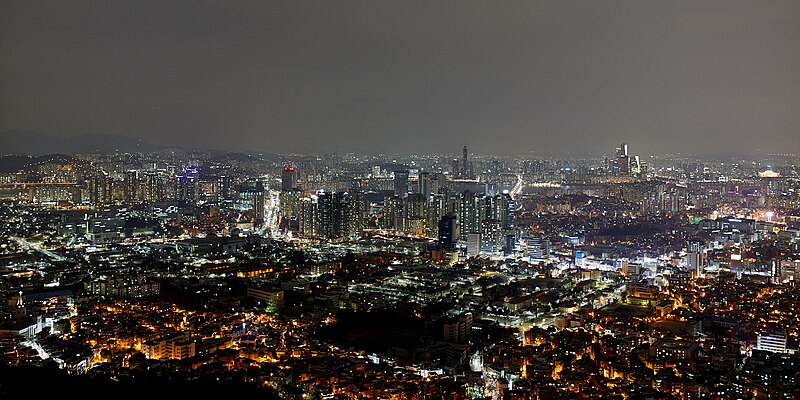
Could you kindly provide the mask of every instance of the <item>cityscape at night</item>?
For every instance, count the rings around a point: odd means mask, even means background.
[[[0,398],[99,398],[410,399],[800,399],[800,157],[800,3],[719,1],[342,2],[37,2],[0,0],[0,335]]]

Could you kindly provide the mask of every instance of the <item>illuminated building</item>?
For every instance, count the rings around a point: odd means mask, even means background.
[[[781,353],[786,352],[787,346],[787,336],[785,332],[769,332],[758,334],[756,348],[758,350]]]
[[[462,236],[472,233],[480,233],[481,231],[480,220],[481,222],[480,198],[470,191],[463,191],[459,197],[458,218],[459,234]]]
[[[185,359],[195,356],[195,343],[189,340],[189,332],[183,332],[155,340],[142,343],[142,353],[149,359]]]
[[[300,198],[298,208],[299,212],[298,217],[298,232],[301,236],[308,237],[317,237],[319,225],[317,222],[317,200],[316,196]]]
[[[384,197],[381,227],[389,229],[402,230],[404,229],[405,203],[401,197],[393,195]]]
[[[546,238],[536,237],[531,237],[527,239],[527,245],[528,257],[536,259],[544,259],[549,257],[550,251],[550,242]]]
[[[427,215],[427,230],[430,232],[438,232],[439,222],[444,215],[447,214],[446,197],[441,194],[432,194],[427,197],[427,203],[426,207]]]
[[[408,183],[409,175],[409,170],[398,170],[394,172],[394,195],[404,199],[408,195],[409,187]]]
[[[433,192],[431,190],[430,173],[425,171],[424,171],[419,173],[417,184],[417,193],[421,194],[426,197]]]
[[[472,163],[468,160],[468,149],[465,144],[462,149],[462,153],[460,169],[456,175],[462,179],[475,179],[475,174]]]
[[[284,300],[284,291],[277,289],[266,288],[251,286],[247,286],[247,296],[255,300],[260,304],[264,305],[267,310],[271,312],[275,312],[279,311],[283,308]]]
[[[361,234],[363,214],[360,196],[354,193],[344,192],[330,192],[320,191],[317,195],[301,201],[300,212],[300,234],[304,236],[331,239],[351,238]]]
[[[290,191],[297,188],[298,173],[296,169],[293,165],[285,165],[282,170],[281,179],[281,190],[285,192]]]
[[[702,277],[704,270],[704,251],[705,243],[700,240],[689,240],[687,246],[688,250],[686,258],[687,269],[688,269],[694,278],[698,278]]]
[[[440,218],[438,225],[438,237],[439,245],[447,249],[452,249],[455,247],[456,229],[456,220],[455,216],[451,215],[445,215]]]
[[[650,346],[649,353],[651,357],[662,358],[667,358],[681,360],[687,360],[695,358],[699,347],[698,343],[681,340],[665,339],[659,339]]]
[[[142,181],[143,195],[141,196],[144,201],[151,203],[165,200],[165,186],[163,177],[158,174],[152,173],[143,174]]]
[[[471,313],[466,313],[457,317],[453,317],[444,323],[443,329],[444,331],[443,337],[445,342],[454,343],[466,343],[472,335],[472,329],[473,317]]]
[[[466,254],[469,256],[476,256],[480,254],[481,248],[481,233],[469,233],[462,236],[462,240],[466,248]]]
[[[489,253],[500,251],[504,246],[504,236],[501,222],[498,220],[492,219],[488,219],[481,222],[481,239],[480,250],[483,252],[491,252]]]
[[[241,209],[248,209],[252,210],[253,216],[252,222],[256,225],[259,225],[263,223],[265,215],[265,191],[263,182],[259,181],[256,181],[254,186],[244,189],[240,193],[240,197],[239,201]]]
[[[145,277],[133,277],[131,278],[123,278],[101,279],[96,280],[86,283],[86,288],[89,293],[102,296],[111,296],[129,298],[141,298],[155,296],[160,293],[160,284],[158,281],[146,279]]]
[[[88,198],[92,204],[98,205],[105,204],[109,204],[113,202],[114,182],[113,178],[109,176],[96,176],[86,181],[88,193]]]
[[[125,202],[129,204],[138,201],[139,187],[139,181],[138,176],[136,170],[130,170],[125,172]]]
[[[292,230],[298,229],[300,210],[300,202],[302,198],[302,192],[296,189],[289,191],[282,191],[280,194],[280,203],[281,225]]]
[[[220,190],[219,188],[219,195],[220,199],[224,201],[228,201],[232,200],[233,196],[232,197],[233,192],[231,184],[231,177],[227,175],[223,175],[218,178]]]
[[[628,144],[623,142],[615,150],[615,157],[607,162],[609,163],[608,167],[613,175],[622,176],[643,176],[646,172],[646,163],[640,159],[640,155],[629,155]]]
[[[197,201],[198,197],[198,182],[196,177],[190,176],[176,176],[176,199],[182,202],[193,203]]]

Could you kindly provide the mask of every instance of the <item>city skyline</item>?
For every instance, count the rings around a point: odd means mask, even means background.
[[[800,398],[800,67],[800,3],[796,1],[685,0],[527,1],[523,2],[299,0],[295,1],[0,1],[0,316],[0,398],[59,397],[91,399],[122,393],[128,398],[251,397],[281,400],[330,400],[783,399]]]
[[[443,2],[416,4],[301,3],[260,5],[196,3],[190,9],[174,3],[3,3],[0,78],[0,130],[27,130],[69,138],[83,133],[120,134],[158,145],[244,151],[325,153],[351,151],[374,153],[451,151],[453,141],[489,153],[583,153],[606,149],[620,142],[637,143],[642,153],[798,153],[800,83],[793,72],[800,66],[800,54],[793,38],[800,36],[800,6],[795,2],[628,2],[577,4],[558,2],[519,3],[499,7]]]

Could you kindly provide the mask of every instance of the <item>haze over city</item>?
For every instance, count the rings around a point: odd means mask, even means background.
[[[800,1],[571,0],[545,1],[270,1],[140,0],[0,1],[0,398],[161,399],[252,398],[274,400],[696,400],[800,400]]]
[[[452,142],[468,144],[476,151],[510,154],[530,153],[601,152],[623,141],[635,142],[643,153],[783,153],[800,151],[800,81],[796,73],[800,68],[800,3],[793,1],[634,1],[598,2],[531,1],[506,3],[447,1],[359,2],[355,1],[225,2],[2,1],[0,10],[0,130],[22,130],[67,137],[85,133],[120,134],[158,145],[280,152],[360,151],[373,153],[450,151]]]

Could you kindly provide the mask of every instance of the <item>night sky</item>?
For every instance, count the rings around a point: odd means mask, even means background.
[[[86,133],[122,134],[159,144],[231,150],[413,152],[456,151],[465,143],[474,151],[503,153],[554,152],[611,152],[618,142],[627,141],[635,153],[689,152],[700,153],[800,152],[800,1],[462,1],[128,1],[0,1],[0,130],[19,129],[64,136]]]

